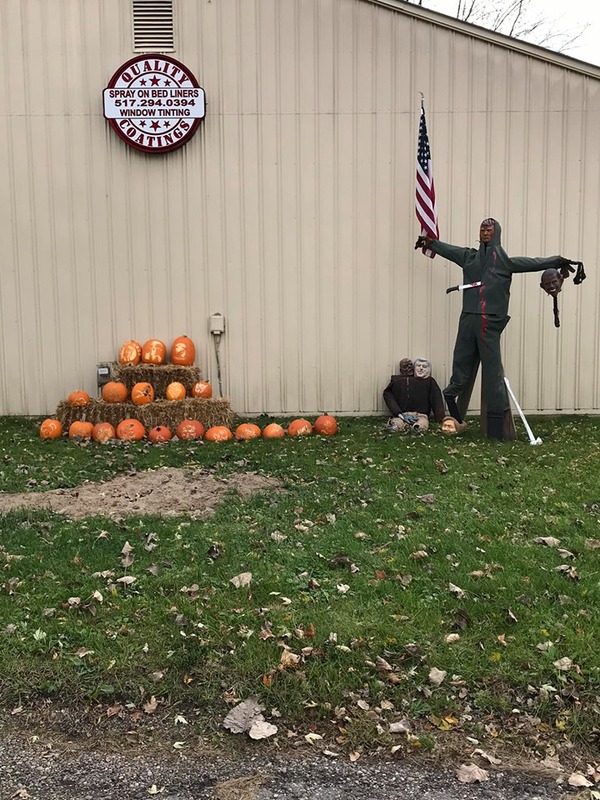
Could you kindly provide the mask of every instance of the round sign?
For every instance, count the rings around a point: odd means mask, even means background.
[[[103,93],[104,115],[113,129],[121,139],[134,148],[149,153],[166,153],[183,145],[193,136],[205,114],[205,95],[197,80],[187,67],[169,56],[144,54],[131,59],[115,72]]]

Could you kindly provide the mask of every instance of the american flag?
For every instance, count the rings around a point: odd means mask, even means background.
[[[416,215],[421,225],[421,235],[426,235],[432,238],[439,239],[439,232],[433,176],[432,171],[431,154],[427,130],[424,105],[422,100],[419,129],[416,174]],[[423,247],[423,253],[431,258],[435,257],[435,253]]]

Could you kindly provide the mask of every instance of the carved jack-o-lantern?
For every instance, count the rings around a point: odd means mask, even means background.
[[[139,382],[134,385],[131,391],[131,401],[137,405],[144,405],[150,403],[154,400],[154,390],[151,384],[147,382]]]
[[[40,438],[45,439],[57,439],[63,434],[63,428],[61,422],[56,419],[48,418],[43,421],[40,426],[39,431]]]
[[[144,363],[159,365],[164,363],[166,359],[166,345],[161,340],[155,339],[147,340],[142,347],[141,361]]]
[[[176,430],[176,435],[180,440],[189,441],[198,439],[204,437],[205,428],[203,424],[197,420],[189,419],[184,419],[178,426]]]
[[[167,387],[165,391],[165,395],[166,399],[170,401],[183,400],[186,396],[186,390],[184,385],[179,382],[175,381],[170,383]]]
[[[122,345],[119,351],[118,358],[118,363],[123,366],[131,365],[134,366],[140,363],[142,352],[142,347],[136,340],[131,340]]]
[[[121,421],[116,428],[116,435],[118,439],[128,441],[139,441],[146,435],[146,431],[142,423],[135,419],[129,418]]]
[[[195,358],[195,348],[194,344],[190,338],[186,336],[181,336],[175,339],[171,347],[170,358],[172,364],[183,366],[188,366],[193,365]]]

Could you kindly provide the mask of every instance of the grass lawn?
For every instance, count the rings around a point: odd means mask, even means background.
[[[279,478],[282,488],[246,500],[231,493],[208,519],[141,517],[114,522],[100,516],[74,522],[50,512],[14,511],[0,516],[0,702],[8,709],[50,697],[63,704],[87,704],[136,717],[170,709],[206,731],[217,731],[235,701],[257,695],[282,735],[315,733],[339,747],[353,749],[399,741],[388,733],[390,723],[406,720],[410,730],[403,747],[433,747],[440,731],[459,731],[473,739],[526,740],[543,754],[558,745],[597,744],[600,733],[600,418],[564,417],[531,420],[544,445],[532,448],[521,428],[519,442],[501,443],[482,439],[475,420],[464,437],[445,437],[433,429],[423,438],[386,434],[382,418],[341,419],[338,436],[216,444],[188,443],[81,446],[68,441],[42,442],[37,435],[37,419],[1,418],[0,492],[42,491],[164,466],[208,469],[217,477],[248,470]],[[251,572],[251,583],[237,588],[230,579]]]

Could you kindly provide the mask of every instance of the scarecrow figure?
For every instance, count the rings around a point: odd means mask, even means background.
[[[388,429],[397,432],[426,433],[429,427],[429,418],[432,413],[439,422],[444,417],[444,406],[440,387],[431,375],[431,364],[426,358],[417,358],[414,362],[406,357],[399,362],[399,374],[392,375],[389,383],[383,393],[383,398],[392,416],[388,423]]]
[[[462,426],[479,363],[482,367],[482,386],[487,405],[486,413],[482,407],[482,426],[488,437],[501,440],[514,439],[515,434],[500,353],[500,337],[509,320],[508,309],[511,281],[514,273],[541,271],[551,268],[557,269],[563,279],[576,270],[571,264],[579,264],[559,255],[546,258],[509,257],[501,246],[501,226],[494,218],[486,218],[480,225],[480,244],[478,249],[454,246],[426,236],[420,236],[414,248],[426,248],[462,267],[465,282],[462,286],[450,288],[463,290],[463,304],[454,351],[452,373],[449,384],[443,391],[450,415],[458,426]],[[451,424],[448,420],[447,432],[460,432],[449,430]]]

